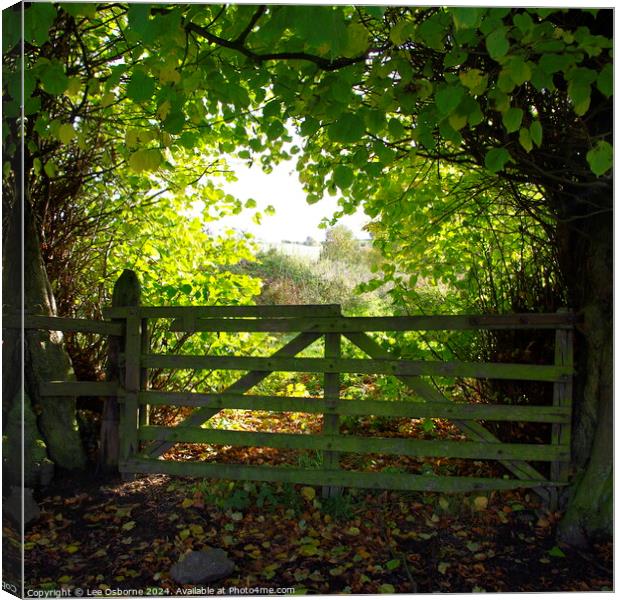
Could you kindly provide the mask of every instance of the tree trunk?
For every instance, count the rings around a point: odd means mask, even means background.
[[[3,361],[3,390],[6,404],[14,398],[23,399],[20,377],[21,351],[23,342],[25,375],[23,392],[31,398],[38,425],[50,457],[57,466],[68,469],[83,468],[87,462],[79,434],[75,414],[76,403],[74,397],[42,397],[39,393],[39,384],[45,381],[74,379],[70,360],[62,345],[62,333],[37,330],[26,330],[22,340],[20,330],[7,331],[4,338]],[[3,253],[3,285],[4,309],[13,312],[20,311],[22,307],[22,243],[23,247],[23,308],[27,313],[54,315],[56,311],[54,299],[40,252],[39,241],[30,207],[27,200],[22,204],[17,194],[9,215]],[[7,413],[11,406],[3,403],[3,413]]]
[[[613,342],[613,236],[611,202],[611,190],[606,193],[588,197],[590,214],[568,221],[566,226],[560,226],[560,258],[573,304],[583,318],[576,340],[576,362],[578,369],[575,388],[573,421],[574,425],[572,449],[574,470],[573,485],[566,512],[559,528],[559,540],[575,545],[584,545],[589,541],[612,536],[613,525]],[[592,206],[609,207],[609,212],[597,212]]]

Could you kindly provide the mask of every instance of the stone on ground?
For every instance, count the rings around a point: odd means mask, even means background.
[[[173,566],[170,572],[173,579],[177,582],[183,584],[200,584],[212,582],[226,577],[232,573],[235,565],[228,557],[224,550],[209,547],[206,551],[193,551],[186,555]]]

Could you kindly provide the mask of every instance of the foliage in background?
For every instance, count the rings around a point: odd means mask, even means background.
[[[360,293],[358,286],[363,285],[373,277],[372,271],[377,252],[361,245],[359,241],[354,239],[352,232],[343,226],[328,230],[327,240],[323,243],[319,260],[301,256],[293,256],[274,248],[257,253],[255,261],[245,262],[236,267],[232,267],[233,272],[243,272],[262,280],[262,290],[256,301],[261,304],[340,304],[346,313],[358,315],[375,315],[382,314],[389,310],[385,287],[366,293]],[[335,230],[337,234],[344,232],[343,241],[329,234]]]

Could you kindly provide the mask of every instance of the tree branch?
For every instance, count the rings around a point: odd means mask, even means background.
[[[327,59],[323,57],[303,52],[282,52],[259,54],[254,52],[239,42],[239,37],[235,40],[227,40],[211,33],[208,29],[191,22],[186,25],[186,31],[195,33],[203,37],[212,44],[218,45],[238,52],[250,59],[260,63],[273,60],[298,60],[310,62],[325,71],[335,71],[347,66],[353,65],[363,61],[367,58],[368,53],[364,53],[356,57],[350,58],[341,57],[334,60]]]

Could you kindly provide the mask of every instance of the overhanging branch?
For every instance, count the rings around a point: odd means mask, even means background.
[[[367,52],[352,58],[341,57],[333,60],[304,52],[282,52],[259,54],[246,47],[243,43],[247,35],[245,31],[235,40],[228,40],[215,35],[206,28],[191,22],[184,26],[187,32],[194,33],[203,37],[210,43],[236,51],[250,59],[260,63],[275,60],[298,60],[310,62],[325,71],[335,71],[345,67],[353,65],[363,61],[367,58],[368,54]],[[253,17],[257,17],[258,11]]]

